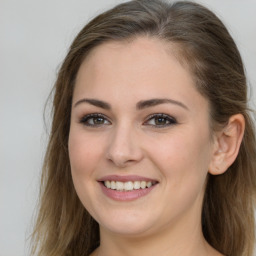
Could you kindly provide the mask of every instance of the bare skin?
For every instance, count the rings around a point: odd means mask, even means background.
[[[161,247],[163,242],[158,239],[152,238],[153,241],[148,240],[146,241],[139,240],[139,241],[123,239],[117,239],[118,244],[114,244],[106,239],[105,243],[94,251],[90,256],[126,256],[147,255],[152,256],[156,255],[167,256],[173,255],[177,256],[181,255],[188,256],[225,256],[217,251],[212,247],[203,239],[197,242],[193,240],[194,244],[191,246],[188,244],[182,248],[177,248],[177,246],[172,247],[168,246],[167,248]],[[150,247],[148,243],[152,243]],[[103,240],[106,238],[104,237],[101,239]]]
[[[100,225],[100,246],[90,256],[135,256],[142,255],[153,256],[157,255],[166,256],[218,256],[222,255],[209,245],[203,237],[201,225],[201,212],[206,180],[209,170],[218,170],[214,175],[225,171],[235,158],[225,159],[225,153],[230,145],[236,145],[240,143],[232,143],[233,134],[240,129],[229,129],[231,135],[225,137],[219,141],[216,134],[216,140],[212,142],[209,121],[209,103],[196,89],[191,75],[175,58],[166,44],[156,39],[138,38],[132,42],[126,43],[110,42],[97,47],[85,60],[79,70],[74,92],[69,140],[69,151],[73,181],[78,195],[84,206]],[[146,195],[133,200],[119,201],[103,192],[102,178],[106,175],[130,176],[139,175],[157,182],[154,188]],[[234,127],[240,121],[236,116],[231,123]],[[156,98],[161,99],[157,104],[151,100]],[[230,140],[225,142],[226,137]],[[215,168],[216,163],[220,164]]]

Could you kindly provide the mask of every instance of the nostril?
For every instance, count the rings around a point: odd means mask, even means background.
[[[120,153],[112,154],[107,154],[107,160],[112,163],[116,166],[120,168],[123,168],[128,166],[132,164],[138,163],[143,158],[141,153],[132,153],[122,154],[119,152]]]

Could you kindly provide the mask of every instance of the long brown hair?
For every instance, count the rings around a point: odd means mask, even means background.
[[[225,125],[232,115],[240,113],[244,116],[246,124],[244,136],[237,159],[224,174],[217,176],[209,175],[202,210],[202,227],[205,238],[215,249],[228,256],[252,256],[253,247],[255,238],[254,227],[254,200],[256,188],[256,147],[254,126],[248,106],[247,97],[247,82],[245,76],[243,64],[238,50],[232,38],[223,24],[211,11],[198,4],[184,1],[171,3],[159,0],[136,0],[124,3],[98,16],[82,29],[73,42],[61,67],[54,87],[53,118],[51,132],[47,152],[45,158],[42,175],[39,212],[33,235],[32,253],[40,256],[67,255],[89,255],[99,244],[99,227],[80,202],[77,196],[72,182],[68,151],[68,143],[72,98],[76,75],[83,60],[92,49],[107,41],[114,41],[131,40],[139,36],[155,37],[175,45],[178,50],[177,59],[190,69],[194,77],[198,91],[209,100],[212,129],[214,131],[220,125]]]

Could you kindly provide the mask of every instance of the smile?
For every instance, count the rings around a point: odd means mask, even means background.
[[[145,196],[151,192],[156,186],[159,182],[155,180],[153,180],[149,178],[138,176],[127,176],[111,175],[102,178],[98,181],[102,190],[103,193],[109,198],[116,201],[129,201],[138,199]]]
[[[104,181],[104,186],[108,188],[113,190],[124,191],[129,191],[141,189],[149,188],[154,185],[156,184],[156,182],[146,181],[129,181],[125,182],[117,181]]]

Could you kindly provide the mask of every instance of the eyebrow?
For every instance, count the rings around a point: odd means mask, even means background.
[[[177,105],[187,110],[189,110],[188,107],[181,102],[172,99],[162,98],[159,99],[157,98],[153,99],[152,99],[141,101],[140,101],[136,104],[136,108],[139,110],[149,107],[152,107],[161,104],[169,103]]]
[[[168,103],[177,105],[187,110],[189,110],[188,107],[181,102],[172,99],[162,98],[155,98],[153,99],[152,99],[140,101],[136,104],[136,108],[137,110],[141,110],[146,108],[151,107],[162,104],[164,104]],[[75,107],[83,103],[87,103],[103,109],[109,110],[111,109],[111,105],[108,103],[104,101],[95,99],[87,99],[85,98],[78,101],[74,104],[74,108]]]
[[[74,108],[75,107],[81,104],[82,103],[88,103],[95,106],[103,109],[110,110],[111,108],[110,104],[109,104],[106,102],[100,100],[94,99],[88,99],[84,98],[86,99],[82,99],[78,101],[74,104]]]

